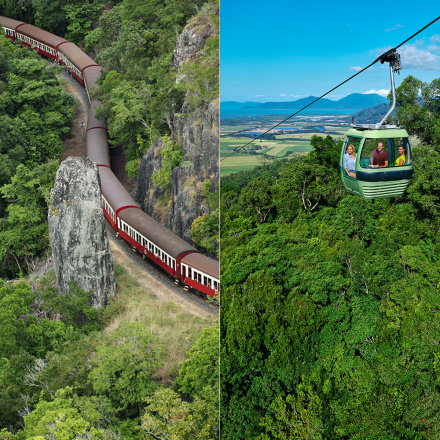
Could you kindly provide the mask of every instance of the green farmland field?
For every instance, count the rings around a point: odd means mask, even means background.
[[[263,159],[259,156],[253,156],[249,155],[243,156],[236,156],[234,155],[223,160],[221,158],[220,167],[220,175],[222,176],[237,172],[242,171],[250,170],[264,163]]]
[[[343,139],[348,126],[346,122],[339,122],[332,116],[312,117],[304,116],[281,124],[278,130],[286,130],[281,135],[275,132],[269,133],[274,139],[257,139],[252,142],[253,137],[231,137],[232,134],[246,129],[263,134],[268,129],[284,119],[283,115],[262,115],[249,120],[245,118],[226,118],[221,120],[220,129],[221,135],[226,136],[220,138],[220,172],[222,176],[243,170],[249,170],[268,161],[297,157],[305,155],[312,150],[310,142],[313,135],[324,136],[330,135],[336,140]],[[234,148],[241,147],[248,144],[245,149],[234,153]],[[300,131],[292,130],[297,127]]]
[[[233,148],[241,147],[250,142],[252,140],[246,137],[240,138],[228,138],[220,138],[220,168],[221,176],[240,171],[252,169],[268,160],[263,157],[264,154],[273,157],[274,160],[286,157],[286,154],[293,155],[304,154],[312,150],[312,148],[309,142],[309,138],[303,141],[290,141],[268,140],[256,141],[247,146],[245,150],[249,151],[252,146],[263,149],[257,149],[255,154],[247,154],[240,151],[231,155]]]

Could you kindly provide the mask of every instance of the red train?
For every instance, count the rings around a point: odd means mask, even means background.
[[[90,99],[89,91],[92,87],[96,87],[101,68],[75,44],[32,25],[5,17],[0,16],[0,24],[4,28],[6,37],[36,50],[42,55],[63,65],[78,81],[84,85],[89,96],[90,108],[86,135],[87,155],[98,167],[100,175],[104,214],[117,233],[121,237],[141,253],[171,275],[176,281],[212,297],[219,293],[219,263],[201,253],[142,211],[113,173],[110,167],[110,157],[107,127],[95,117],[95,108],[101,103]]]

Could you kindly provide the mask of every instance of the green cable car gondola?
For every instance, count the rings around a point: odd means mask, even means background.
[[[347,191],[367,199],[394,197],[404,193],[412,177],[414,169],[411,162],[411,150],[407,131],[398,125],[383,125],[387,118],[394,109],[396,100],[393,73],[401,68],[399,55],[395,51],[385,54],[381,62],[389,61],[390,68],[393,102],[391,107],[380,123],[371,125],[353,125],[348,131],[341,151],[340,162],[340,168],[342,181]]]

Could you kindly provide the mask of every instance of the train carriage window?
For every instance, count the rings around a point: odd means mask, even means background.
[[[201,283],[202,283],[202,276],[199,272],[198,274],[198,282]]]
[[[192,271],[190,267],[188,267],[188,277],[192,279]]]
[[[208,279],[205,275],[203,278],[203,283],[204,285],[208,285]]]
[[[214,281],[213,286],[214,286],[214,290],[218,290],[218,282],[216,281]]]

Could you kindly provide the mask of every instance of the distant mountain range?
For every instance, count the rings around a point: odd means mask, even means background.
[[[360,124],[374,124],[380,122],[385,115],[388,111],[390,107],[388,104],[380,104],[373,107],[362,110],[344,119],[347,123],[351,123],[353,117],[355,123]],[[393,116],[395,113],[395,109],[392,114]]]
[[[310,106],[307,110],[348,110],[360,110],[370,108],[380,104],[388,104],[388,99],[376,94],[365,94],[353,93],[337,101],[333,101],[324,97]],[[318,97],[310,96],[309,97],[287,102],[268,102],[264,103],[252,102],[247,102],[241,103],[233,101],[221,102],[221,108],[226,109],[277,109],[296,110],[300,109],[314,101]]]

